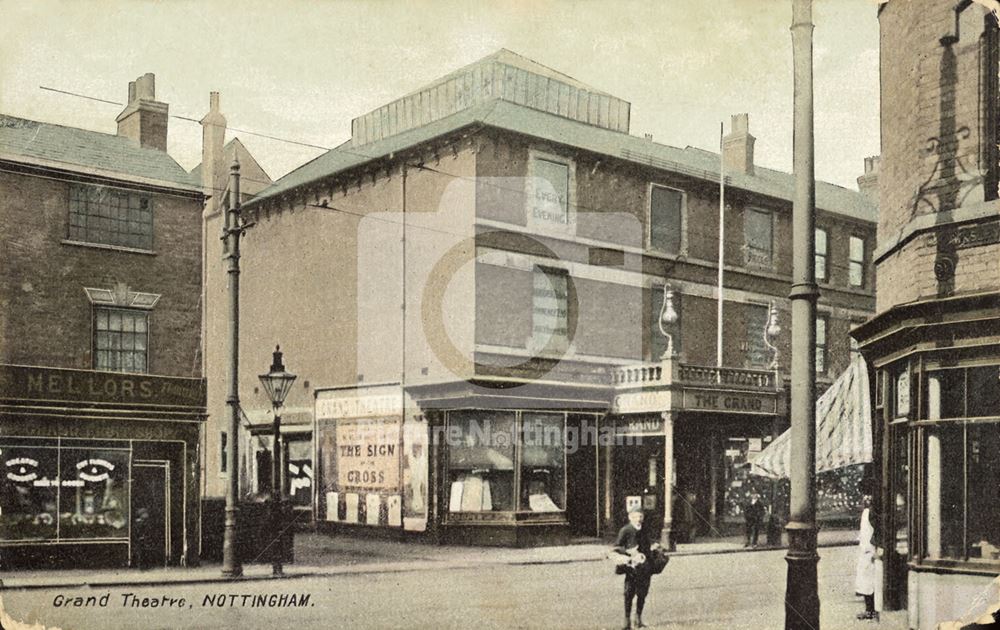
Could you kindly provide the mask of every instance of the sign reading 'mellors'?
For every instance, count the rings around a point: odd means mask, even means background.
[[[206,400],[205,385],[203,379],[165,377],[123,373],[4,365],[0,365],[0,390],[4,398],[18,400],[48,400],[121,404],[141,404],[204,407]]]

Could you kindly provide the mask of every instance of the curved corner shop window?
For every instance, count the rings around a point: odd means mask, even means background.
[[[450,493],[449,498],[449,512],[513,511],[514,503],[514,468],[515,414],[511,412],[469,412],[455,411],[448,414],[449,470]]]
[[[99,449],[30,444],[0,443],[0,456],[4,464],[4,475],[0,482],[0,540],[19,541],[128,540],[129,493],[128,488],[130,455],[128,449]]]

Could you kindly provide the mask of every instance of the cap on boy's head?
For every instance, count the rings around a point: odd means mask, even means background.
[[[629,514],[636,513],[643,513],[641,507],[637,505],[633,505],[629,510]]]

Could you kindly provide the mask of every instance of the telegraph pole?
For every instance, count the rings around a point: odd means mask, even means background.
[[[239,487],[239,454],[240,404],[238,390],[239,352],[239,276],[240,238],[245,227],[241,221],[240,194],[240,166],[238,160],[234,160],[230,171],[229,200],[223,233],[224,246],[224,259],[228,276],[230,352],[229,360],[229,392],[227,398],[230,414],[228,446],[226,456],[229,475],[226,496],[222,575],[228,578],[240,578],[244,572],[237,550],[237,522]]]
[[[790,520],[787,526],[789,544],[786,559],[788,564],[785,603],[785,630],[819,630],[819,604],[817,577],[817,545],[815,475],[815,316],[818,296],[814,266],[815,216],[814,138],[813,133],[812,0],[793,0],[793,16],[791,28],[794,73],[793,162],[795,193],[793,204],[793,281],[790,294],[792,314],[791,389],[791,479]]]

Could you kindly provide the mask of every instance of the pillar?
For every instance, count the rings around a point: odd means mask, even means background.
[[[661,416],[663,420],[664,441],[663,456],[664,483],[663,512],[663,527],[661,535],[661,544],[671,550],[675,549],[671,535],[672,527],[672,504],[674,471],[673,456],[674,447],[673,442],[673,420],[671,412],[662,412]]]

